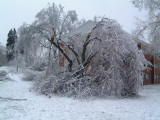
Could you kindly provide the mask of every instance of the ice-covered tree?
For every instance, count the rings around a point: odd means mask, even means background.
[[[31,26],[26,24],[23,24],[20,28],[19,26],[18,32],[19,38],[17,44],[17,49],[18,53],[19,53],[23,56],[27,67],[33,65],[36,60],[37,60],[38,54],[39,53],[38,50],[40,47],[39,39],[36,39],[35,37],[34,30],[32,30]]]
[[[142,72],[145,67],[148,63],[145,58],[141,50],[138,50],[137,45],[130,35],[124,31],[121,27],[116,21],[106,18],[105,18],[100,21],[95,24],[95,25],[88,34],[79,34],[81,33],[75,35],[70,38],[72,42],[68,46],[73,54],[75,71],[73,72],[66,72],[54,74],[50,76],[42,76],[35,78],[35,89],[43,93],[47,94],[54,93],[58,93],[69,96],[83,97],[86,96],[104,96],[108,95],[127,96],[136,96],[138,93],[138,89],[143,82],[142,77]]]
[[[143,37],[144,33],[146,32],[148,34],[148,38],[151,43],[158,49],[159,49],[160,43],[160,1],[158,0],[132,0],[133,5],[141,10],[143,10],[141,9],[147,10],[148,14],[148,20],[144,21],[140,20],[137,21],[138,25],[137,23],[137,29],[135,30],[136,35],[140,36],[138,37]]]
[[[19,50],[21,54],[33,57],[36,61],[40,60],[42,59],[35,59],[39,56],[44,56],[48,53],[46,58],[48,59],[48,68],[49,68],[46,72],[50,74],[39,75],[33,78],[35,82],[35,89],[42,93],[47,94],[55,93],[70,96],[82,97],[89,96],[104,96],[108,95],[127,96],[134,96],[138,94],[138,89],[142,82],[142,72],[145,67],[148,64],[141,50],[138,50],[137,45],[129,34],[125,32],[117,22],[111,19],[105,18],[99,21],[95,21],[94,26],[90,29],[89,33],[77,33],[70,35],[70,31],[74,31],[77,26],[81,24],[78,20],[76,12],[72,11],[64,12],[62,5],[57,6],[53,4],[37,13],[35,21],[30,25],[24,25],[20,28],[19,41],[17,45]],[[63,55],[67,62],[67,66],[64,66],[60,72],[57,66],[53,66],[51,70],[50,67],[54,64],[59,56],[59,55]],[[42,52],[39,51],[42,47]]]

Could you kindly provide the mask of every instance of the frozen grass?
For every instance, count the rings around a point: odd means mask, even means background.
[[[28,99],[20,101],[12,100],[8,100],[0,99],[0,120],[160,120],[160,85],[149,85],[145,86],[141,89],[139,97],[127,98],[120,99],[115,97],[101,98],[91,98],[86,100],[55,96],[47,96],[38,94],[32,91],[30,91],[32,86],[32,81],[23,81],[22,78],[24,77],[22,73],[18,72],[13,72],[14,69],[10,70],[10,68],[4,67],[0,67],[0,70],[5,70],[10,73],[8,74],[13,81],[9,81],[5,82],[0,80],[0,97],[6,98],[21,99]]]

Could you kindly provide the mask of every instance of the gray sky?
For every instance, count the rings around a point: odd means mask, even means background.
[[[144,18],[144,12],[139,12],[137,8],[136,8],[131,4],[130,0],[0,0],[0,42],[4,45],[6,44],[7,36],[8,33],[11,28],[16,28],[16,29],[20,26],[25,22],[29,24],[33,22],[36,14],[38,12],[43,8],[47,7],[48,2],[49,3],[56,3],[57,5],[61,3],[62,6],[64,6],[65,11],[70,10],[76,10],[77,13],[80,19],[84,18],[84,19],[88,20],[89,19],[93,19],[95,15],[98,16],[103,16],[111,18],[116,20],[120,23],[124,30],[125,30],[130,33],[135,27],[135,17]]]

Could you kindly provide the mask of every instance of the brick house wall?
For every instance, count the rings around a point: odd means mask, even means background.
[[[155,58],[154,62],[155,60],[154,67],[155,79],[154,83],[156,84],[160,84],[160,59],[156,58]]]
[[[144,81],[143,83],[144,85],[149,84],[160,84],[160,57],[159,55],[158,57],[156,52],[151,53],[153,54],[145,53],[144,55],[147,61],[148,61],[153,65],[151,66],[147,66],[150,68],[143,71],[144,73]],[[143,43],[138,43],[138,48],[143,50]]]
[[[144,73],[144,80],[143,84],[154,84],[154,67],[152,66],[147,66],[150,68],[143,71]],[[147,61],[148,61],[152,64],[154,64],[154,58],[152,56],[145,54],[144,55],[145,57]],[[145,77],[145,75],[147,76],[149,77]]]

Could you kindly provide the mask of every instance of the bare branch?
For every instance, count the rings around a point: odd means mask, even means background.
[[[70,45],[68,45],[68,48],[73,52],[76,57],[77,61],[80,66],[81,63],[79,57],[79,56],[75,50],[72,44],[72,46]]]
[[[4,100],[8,100],[19,101],[23,101],[28,99],[19,99],[7,98],[0,97],[0,99]]]
[[[52,41],[53,37],[51,40],[48,40],[52,43],[50,44],[52,44],[63,54],[69,63],[69,67],[68,65],[69,68],[68,68],[70,72],[72,70],[72,66],[73,62],[69,57],[65,51],[60,47],[60,45],[55,42],[54,41],[53,39]]]
[[[89,64],[94,56],[97,56],[95,55],[99,52],[94,52],[96,53],[92,54],[92,52],[91,52],[86,60],[83,62],[83,66],[85,66]]]

